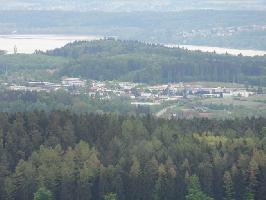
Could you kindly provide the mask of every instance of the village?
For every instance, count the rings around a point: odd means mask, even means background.
[[[103,100],[109,100],[115,97],[119,97],[127,99],[131,102],[132,105],[158,105],[168,101],[177,101],[183,99],[208,98],[216,98],[239,97],[249,97],[257,94],[257,91],[253,90],[249,90],[243,87],[217,87],[203,86],[199,84],[191,83],[173,83],[157,85],[148,85],[140,83],[113,81],[107,81],[85,80],[79,78],[67,77],[62,77],[61,82],[57,83],[37,81],[31,81],[24,84],[13,84],[9,85],[6,83],[5,85],[7,89],[15,91],[24,91],[47,92],[54,92],[59,90],[63,90],[75,95],[85,95],[91,98],[95,98]]]
[[[209,29],[196,29],[189,31],[182,31],[177,33],[177,36],[180,37],[184,38],[195,37],[207,37],[215,35],[215,36],[224,37],[232,36],[236,34],[239,34],[244,32],[261,31],[265,31],[266,29],[266,25],[259,25],[253,24],[255,25],[244,26],[220,27],[216,27]]]

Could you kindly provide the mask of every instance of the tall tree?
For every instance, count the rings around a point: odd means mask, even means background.
[[[224,174],[223,180],[224,182],[225,195],[224,200],[234,200],[234,192],[233,183],[231,175],[229,171],[226,171]]]
[[[186,200],[213,200],[213,198],[207,196],[207,195],[202,192],[200,185],[199,178],[196,176],[194,175],[190,177],[188,181]]]
[[[248,167],[248,178],[247,195],[247,200],[254,200],[255,196],[254,194],[256,193],[258,184],[257,178],[259,171],[258,165],[256,161],[253,159],[251,159],[251,160]]]
[[[53,199],[52,194],[50,191],[45,188],[41,187],[42,188],[39,188],[37,192],[34,194],[34,200],[51,200]]]
[[[109,193],[104,196],[104,200],[117,200],[117,195],[113,193]]]

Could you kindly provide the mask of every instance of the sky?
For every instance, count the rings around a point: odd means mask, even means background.
[[[5,10],[11,10],[9,9],[18,10],[64,10],[87,11],[95,10],[100,11],[115,11],[119,12],[142,11],[174,11],[196,9],[209,9],[232,10],[266,10],[266,0],[0,0],[0,9]]]

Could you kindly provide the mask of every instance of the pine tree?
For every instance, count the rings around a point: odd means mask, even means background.
[[[198,177],[194,175],[189,178],[189,180],[187,188],[188,188],[187,191],[186,200],[213,200],[213,198],[209,197],[205,194],[202,191],[200,186],[199,179]]]
[[[154,199],[157,200],[167,200],[167,187],[166,189],[167,185],[166,183],[167,181],[167,176],[165,166],[161,164],[158,169],[158,180],[156,182],[155,189],[156,187],[155,192],[155,194]]]
[[[257,162],[253,159],[251,159],[251,160],[248,167],[248,178],[247,195],[247,200],[253,200],[255,198],[254,195],[256,193],[257,183],[258,185],[257,179],[258,171],[259,171]]]
[[[53,199],[52,194],[50,191],[43,187],[39,188],[38,190],[34,195],[34,200],[51,200]]]
[[[104,196],[104,200],[117,200],[117,195],[113,193],[109,193]]]
[[[9,177],[7,177],[4,182],[4,195],[3,193],[4,198],[2,199],[9,200],[13,200],[15,199],[16,191],[16,187],[13,179]]]
[[[234,200],[234,194],[233,183],[231,175],[229,171],[226,171],[224,174],[223,181],[224,179],[224,183],[225,195],[224,200]]]
[[[139,199],[140,193],[140,189],[141,185],[140,180],[141,173],[140,164],[137,158],[135,157],[133,157],[133,161],[131,166],[129,174],[130,178],[130,191],[132,199],[135,200]]]

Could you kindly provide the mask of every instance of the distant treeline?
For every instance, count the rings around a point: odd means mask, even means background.
[[[96,99],[91,98],[86,95],[74,95],[62,90],[54,92],[40,92],[20,91],[16,91],[0,90],[0,112],[6,112],[10,113],[32,111],[37,109],[40,110],[45,110],[47,113],[55,109],[58,110],[69,110],[75,113],[94,112],[107,113],[132,114],[148,114],[148,111],[144,112],[144,108],[132,106],[127,99],[113,97],[112,100],[102,100],[98,97],[96,92]]]
[[[218,55],[214,53],[206,53],[189,51],[179,48],[167,48],[160,45],[151,44],[147,44],[135,41],[124,41],[112,39],[101,40],[88,42],[84,41],[71,43],[62,48],[47,52],[46,54],[52,56],[62,56],[68,58],[72,58],[70,62],[58,72],[58,75],[79,76],[84,78],[100,80],[111,80],[115,79],[127,81],[150,83],[163,83],[187,81],[210,81],[227,82],[242,83],[250,85],[255,85],[266,86],[266,56],[260,57],[245,57],[241,55],[237,56],[223,55]]]
[[[117,36],[122,39],[147,41],[151,42],[185,44],[215,46],[246,49],[257,49],[266,50],[266,35],[264,29],[256,30],[252,29],[254,25],[265,26],[266,16],[264,9],[260,11],[242,10],[218,10],[194,10],[179,12],[108,12],[94,11],[88,12],[56,11],[22,11],[14,10],[0,11],[0,34],[9,34],[16,30],[18,34],[68,34],[113,36]],[[228,32],[228,29],[224,31],[225,28],[232,28],[238,32]],[[238,31],[241,26],[249,29],[243,31]],[[220,34],[216,34],[214,30],[221,30]],[[251,2],[245,5],[250,6]],[[238,6],[234,9],[241,9]],[[220,1],[217,5],[221,6]],[[185,32],[185,36],[181,33]],[[252,4],[254,7],[254,0]]]
[[[46,52],[46,53],[38,51],[35,54],[29,55],[20,54],[16,55],[0,55],[0,74],[1,78],[7,77],[7,80],[24,82],[25,80],[50,81],[55,82],[60,81],[62,76],[70,76],[81,77],[86,79],[107,80],[116,80],[140,82],[144,83],[155,84],[185,81],[208,81],[242,83],[248,85],[266,86],[266,56],[254,57],[220,55],[213,53],[206,53],[189,51],[179,48],[167,48],[160,45],[143,43],[135,41],[124,41],[112,39],[101,40],[88,42],[84,41],[75,42],[67,45],[65,47]]]
[[[148,200],[224,200],[265,199],[266,185],[266,118],[251,118],[219,121],[203,119],[181,120],[170,120],[156,119],[149,116],[143,117],[129,117],[110,114],[106,115],[88,114],[77,115],[67,111],[53,111],[49,113],[39,111],[9,114],[0,112],[0,199],[7,200],[28,200],[33,199],[33,193],[36,197],[45,194],[55,200],[91,199]]]

